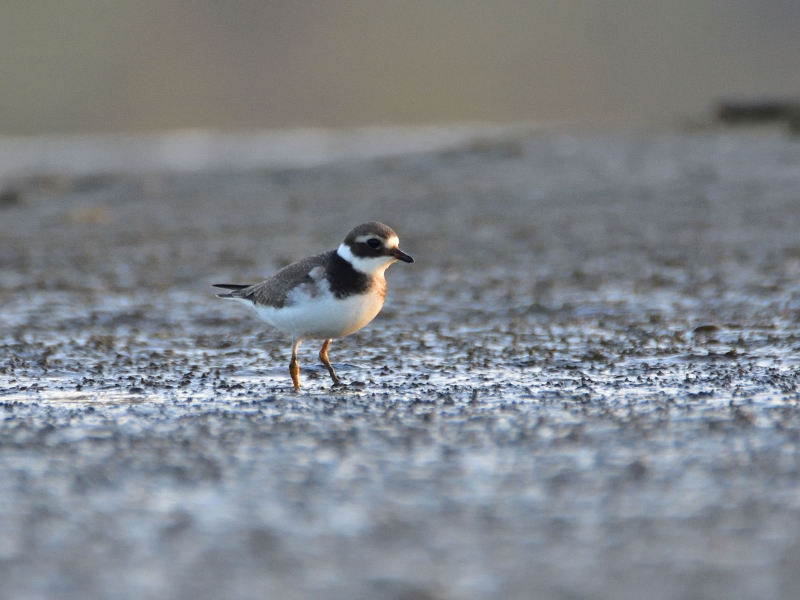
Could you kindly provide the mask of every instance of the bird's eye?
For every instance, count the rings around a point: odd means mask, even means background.
[[[369,247],[373,249],[377,249],[381,247],[381,242],[377,239],[375,238],[371,238],[366,242]]]

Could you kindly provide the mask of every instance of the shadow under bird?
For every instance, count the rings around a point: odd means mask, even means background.
[[[331,340],[349,335],[366,326],[381,311],[386,295],[385,270],[397,260],[413,264],[413,258],[399,249],[399,238],[391,228],[379,222],[370,222],[358,226],[349,232],[340,246],[336,249],[292,263],[261,283],[249,285],[235,284],[213,284],[230,292],[220,293],[217,297],[241,302],[252,307],[263,321],[292,337],[292,354],[289,369],[295,390],[300,388],[297,354],[300,343],[307,339],[320,339],[324,341],[318,356],[327,369],[335,386],[341,383],[328,358],[328,350]]]

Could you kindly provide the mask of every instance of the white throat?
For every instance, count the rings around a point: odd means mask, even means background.
[[[356,270],[371,276],[382,276],[386,270],[396,259],[390,256],[386,256],[363,258],[355,256],[347,245],[342,243],[337,250],[337,254],[352,265]]]

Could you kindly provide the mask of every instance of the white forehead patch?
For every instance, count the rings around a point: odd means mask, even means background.
[[[375,234],[366,235],[358,236],[355,240],[356,243],[365,243],[371,239],[378,239],[382,241],[385,241],[385,245],[390,248],[394,248],[398,247],[399,243],[399,238],[395,235],[390,236],[388,239],[384,240],[381,235]]]

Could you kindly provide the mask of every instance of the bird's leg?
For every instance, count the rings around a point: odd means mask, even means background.
[[[329,360],[328,355],[328,349],[331,339],[326,339],[319,353],[319,357],[321,361],[327,369],[333,381],[334,385],[340,385],[340,381],[333,368]]]
[[[297,352],[300,344],[302,340],[293,340],[292,351],[292,355],[289,367],[290,373],[293,383],[295,390],[299,390],[300,386],[299,373],[299,366],[297,356]]]

